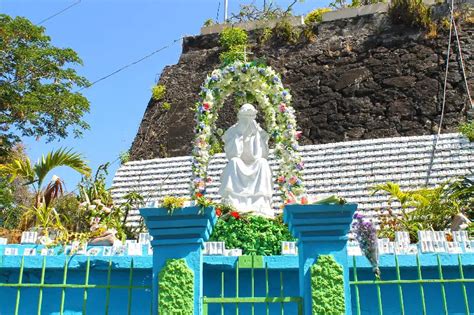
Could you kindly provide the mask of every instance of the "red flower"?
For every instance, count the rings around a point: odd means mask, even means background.
[[[206,111],[210,110],[211,106],[211,104],[206,102],[207,103],[203,103],[203,109]]]
[[[222,214],[222,212],[220,208],[216,208],[215,212],[216,210],[216,214],[219,218]]]
[[[196,195],[196,198],[200,198],[204,195],[201,193],[196,193],[195,197]]]
[[[239,213],[235,211],[233,211],[229,214],[236,219],[239,219],[240,217]]]

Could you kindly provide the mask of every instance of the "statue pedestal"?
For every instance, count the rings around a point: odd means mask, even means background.
[[[144,218],[149,232],[153,239],[151,243],[153,250],[153,290],[152,295],[153,299],[152,304],[153,310],[152,315],[163,314],[159,309],[159,275],[165,266],[167,262],[173,259],[183,259],[186,263],[187,267],[193,272],[194,278],[193,284],[194,306],[193,314],[201,314],[203,290],[202,281],[202,256],[203,242],[207,241],[217,220],[217,217],[213,208],[206,208],[202,211],[202,215],[197,213],[201,210],[197,207],[186,207],[188,208],[178,209],[172,215],[168,214],[168,210],[164,208],[144,208],[140,209],[140,213]]]
[[[304,314],[308,315],[312,314],[312,304],[314,292],[312,292],[311,281],[311,268],[317,261],[319,256],[324,255],[330,255],[342,268],[344,284],[345,314],[352,314],[351,309],[351,299],[349,281],[349,272],[347,254],[347,237],[354,212],[357,208],[357,204],[333,205],[329,204],[327,205],[287,205],[284,210],[284,220],[288,225],[291,232],[298,240],[299,262],[299,272],[300,294],[304,301]]]

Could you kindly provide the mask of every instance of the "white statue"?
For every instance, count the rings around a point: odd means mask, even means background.
[[[238,122],[229,128],[224,134],[222,138],[225,144],[224,148],[228,162],[221,175],[221,184],[219,192],[224,203],[234,206],[240,212],[251,212],[255,214],[267,217],[273,217],[273,211],[271,204],[273,189],[271,170],[267,160],[269,152],[268,145],[269,135],[259,125],[255,120],[257,111],[251,104],[244,104],[238,112]]]

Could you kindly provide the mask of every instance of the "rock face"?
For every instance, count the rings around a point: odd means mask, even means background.
[[[398,25],[392,25],[385,13],[356,18],[322,23],[313,27],[316,38],[313,42],[304,41],[295,45],[272,39],[265,45],[257,44],[258,32],[252,32],[249,37],[251,42],[251,58],[262,58],[282,75],[283,82],[291,91],[299,125],[303,133],[300,144],[316,144],[361,139],[431,134],[437,131],[441,110],[448,34],[441,32],[435,39],[428,39],[424,32]],[[183,44],[183,52],[177,65],[165,67],[158,84],[166,85],[166,96],[159,102],[150,100],[138,132],[131,148],[131,159],[136,160],[172,156],[189,155],[192,148],[194,114],[191,108],[198,99],[199,89],[207,74],[219,65],[219,34],[213,34],[186,38]],[[465,88],[456,47],[454,43],[454,55],[450,58],[445,115],[441,132],[451,132],[456,130],[459,122],[464,119],[469,102]],[[460,36],[468,80],[472,91],[474,84],[474,24],[460,24]],[[220,113],[218,125],[225,130],[236,121],[235,111],[230,98]],[[171,102],[171,109],[166,110],[161,107],[163,102]]]

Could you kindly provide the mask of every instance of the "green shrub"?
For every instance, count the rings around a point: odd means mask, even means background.
[[[242,249],[244,254],[253,255],[281,255],[281,242],[294,240],[287,227],[281,220],[281,218],[269,219],[258,216],[251,216],[235,218],[231,216],[227,220],[219,219],[210,238],[210,241],[224,241],[227,248],[238,248]]]
[[[235,47],[240,46],[246,46],[248,41],[248,36],[245,30],[242,29],[237,27],[228,27],[230,28],[226,28],[221,32],[220,37],[220,43],[223,48],[227,50],[229,50]]]
[[[304,22],[306,25],[310,25],[314,23],[318,23],[322,22],[322,16],[324,13],[332,11],[332,9],[328,8],[320,8],[312,11],[306,16]]]
[[[126,163],[130,160],[130,150],[126,150],[126,151],[121,152],[119,155],[120,164],[122,165]]]
[[[257,30],[258,34],[259,34],[257,39],[259,44],[263,45],[267,43],[271,38],[273,34],[272,28],[266,27],[265,28]]]
[[[214,25],[215,23],[216,22],[212,19],[210,18],[206,20],[203,25],[204,27],[208,27]]]
[[[388,182],[384,184],[379,184],[372,188],[373,194],[382,191],[388,193],[389,197],[389,206],[385,213],[380,215],[380,228],[378,232],[378,237],[386,237],[393,239],[395,231],[405,231],[409,232],[411,241],[416,242],[418,237],[417,232],[423,230],[429,230],[442,231],[450,228],[453,217],[459,213],[463,213],[472,221],[474,214],[472,210],[474,206],[474,182],[465,177],[452,182],[446,182],[434,188],[422,188],[415,190],[411,190],[403,191],[398,184]],[[390,204],[394,201],[400,202],[401,208],[401,216],[394,215]]]
[[[474,141],[474,120],[470,120],[472,121],[465,122],[460,124],[459,127],[459,132],[471,141],[471,142]]]
[[[299,28],[294,27],[288,20],[285,19],[277,23],[273,31],[274,34],[278,40],[292,44],[296,44],[299,41],[301,33],[298,29]]]
[[[165,111],[169,111],[171,108],[171,104],[168,102],[164,102],[161,106]]]
[[[220,54],[220,59],[224,64],[228,64],[233,62],[237,60],[244,61],[245,61],[246,50],[246,46],[235,46],[229,50],[225,51]]]
[[[165,95],[166,91],[166,86],[165,86],[161,84],[154,86],[152,89],[152,96],[153,100],[157,101],[162,100]]]
[[[391,19],[394,24],[402,24],[413,27],[418,27],[424,29],[429,29],[432,27],[433,23],[431,19],[431,12],[430,8],[425,5],[422,0],[393,0],[390,7],[389,11],[389,15]]]
[[[231,63],[237,60],[245,61],[245,55],[247,47],[248,37],[246,31],[240,28],[235,28],[233,27],[224,29],[220,35],[220,43],[224,50],[220,55],[220,60],[225,64]]]

